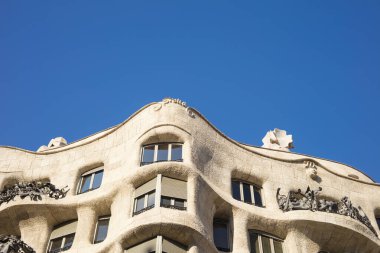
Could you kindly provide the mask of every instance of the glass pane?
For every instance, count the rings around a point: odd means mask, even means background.
[[[96,189],[100,187],[102,182],[103,174],[103,170],[99,171],[95,173],[93,182],[92,189]]]
[[[246,203],[252,203],[252,201],[250,189],[250,185],[248,184],[243,183],[243,187],[244,201]]]
[[[66,250],[70,249],[72,245],[74,240],[75,234],[72,234],[65,236],[65,240],[64,244],[63,249]]]
[[[95,243],[104,241],[106,237],[108,232],[109,220],[110,219],[103,219],[98,221],[97,230],[96,234]]]
[[[270,238],[263,236],[261,236],[262,243],[263,253],[271,253]]]
[[[152,146],[147,146],[143,148],[143,154],[142,163],[152,163],[154,160],[154,153],[155,145],[150,145]]]
[[[377,224],[380,230],[380,217],[378,217],[376,218]]]
[[[276,240],[273,240],[275,253],[283,253],[282,247],[282,243]]]
[[[232,194],[233,198],[240,201],[241,200],[240,189],[240,182],[234,181],[232,181]]]
[[[148,196],[147,207],[153,206],[155,203],[155,192],[151,192],[153,193],[149,193]]]
[[[61,248],[62,243],[62,239],[64,238],[59,238],[51,240],[51,246],[50,251],[56,250]]]
[[[135,212],[139,211],[143,209],[144,209],[144,205],[145,195],[142,196],[136,199],[136,203]]]
[[[91,176],[93,175],[92,174],[82,177],[82,183],[81,187],[80,192],[81,193],[87,192],[90,188]]]
[[[157,161],[167,161],[168,159],[168,144],[159,144],[158,147]]]
[[[172,144],[171,156],[171,160],[173,161],[177,161],[182,160],[182,145],[180,144]]]
[[[215,246],[220,250],[223,251],[229,251],[228,233],[227,224],[223,223],[214,223],[213,231],[214,239]]]
[[[184,207],[184,200],[179,199],[175,199],[174,201],[174,205],[177,207]]]
[[[171,198],[162,196],[161,199],[161,203],[163,206],[167,206],[171,205]]]
[[[260,192],[260,189],[256,188],[254,188],[254,193],[255,205],[261,207],[263,206],[262,200]]]
[[[260,253],[259,249],[259,245],[258,234],[254,233],[250,233],[250,252],[253,253]]]

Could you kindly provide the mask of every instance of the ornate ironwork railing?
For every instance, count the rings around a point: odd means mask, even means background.
[[[64,189],[68,186],[61,189],[56,188],[56,186],[48,182],[42,183],[44,182],[38,182],[32,181],[34,182],[20,182],[9,187],[5,187],[0,193],[0,204],[7,203],[13,200],[18,196],[22,199],[29,197],[30,199],[35,201],[42,200],[42,196],[45,195],[51,198],[58,199],[64,198],[69,190]]]
[[[347,196],[343,197],[340,201],[327,200],[318,196],[320,191],[322,191],[321,187],[317,190],[311,190],[309,186],[303,194],[299,188],[298,191],[289,191],[288,195],[284,195],[280,194],[280,188],[278,188],[276,196],[279,208],[285,212],[295,210],[305,210],[325,212],[348,216],[360,222],[366,226],[377,236],[377,234],[369,219],[360,206],[356,207],[354,206]]]

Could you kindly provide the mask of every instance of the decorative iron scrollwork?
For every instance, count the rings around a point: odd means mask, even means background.
[[[20,196],[21,199],[28,197],[32,200],[36,201],[41,200],[43,195],[45,195],[51,198],[58,199],[64,198],[69,190],[66,190],[67,186],[61,189],[56,188],[56,186],[50,183],[46,182],[45,183],[41,182],[37,182],[33,181],[34,182],[21,182],[14,185],[10,187],[7,187],[0,192],[0,205],[3,203],[7,203],[15,199],[16,196]]]
[[[34,249],[29,246],[21,240],[16,236],[12,235],[0,235],[0,253],[35,253]]]
[[[289,191],[288,195],[284,195],[280,194],[280,188],[278,188],[276,196],[279,208],[285,212],[295,210],[303,210],[318,211],[338,214],[348,216],[354,219],[359,221],[366,226],[377,236],[377,234],[369,219],[360,206],[356,207],[353,206],[352,203],[347,196],[343,197],[340,201],[334,201],[328,200],[318,197],[319,194],[322,189],[320,186],[318,190],[311,190],[309,186],[303,194],[299,188],[298,191]]]

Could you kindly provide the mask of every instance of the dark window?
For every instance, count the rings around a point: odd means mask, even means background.
[[[144,209],[145,195],[142,196],[136,199],[136,203],[135,212],[137,212],[143,209]]]
[[[135,204],[134,211],[133,215],[136,215],[148,210],[154,207],[155,203],[155,191],[150,191],[152,192],[147,193],[136,198],[135,199]]]
[[[380,217],[376,217],[376,221],[379,228],[380,230]]]
[[[266,237],[267,236],[262,236],[261,239],[262,239],[262,243],[263,253],[271,253],[270,238]]]
[[[283,253],[282,246],[282,242],[270,236],[263,235],[257,232],[250,231],[249,236],[250,234],[250,252],[253,253]],[[272,246],[273,243],[273,248]],[[274,251],[271,250],[273,249]]]
[[[250,236],[250,244],[251,248],[250,252],[253,253],[260,253],[259,246],[258,234],[254,233],[251,233]]]
[[[223,221],[215,220],[213,224],[213,229],[214,243],[217,249],[221,251],[226,252],[230,251],[229,240],[229,236],[228,223],[225,221]]]
[[[99,171],[95,173],[93,181],[92,189],[96,189],[100,187],[102,182],[103,175],[103,171]]]
[[[167,144],[159,144],[158,146],[157,157],[157,161],[168,161],[169,147],[169,145]]]
[[[251,205],[252,201],[250,187],[251,186],[245,183],[243,183],[243,188],[244,198],[244,202],[246,203],[250,203]]]
[[[65,251],[71,248],[72,245],[75,237],[75,233],[71,233],[73,234],[66,235],[62,237],[54,239],[50,241],[49,251],[47,252],[52,253],[56,253],[60,252]]]
[[[154,161],[155,145],[151,145],[149,146],[145,146],[143,149],[143,156],[142,163],[145,164],[153,163]]]
[[[260,189],[256,187],[253,187],[254,191],[254,195],[255,205],[261,207],[263,206],[262,200],[260,192]]]
[[[108,217],[103,217],[105,218],[100,218],[98,221],[97,226],[94,243],[98,243],[104,241],[106,238],[108,232],[109,222],[110,218]]]
[[[84,193],[98,188],[101,186],[103,175],[104,170],[102,168],[104,167],[102,167],[89,171],[91,172],[88,172],[83,175],[82,176],[80,181],[78,193]]]
[[[86,175],[88,176],[84,176],[82,179],[82,184],[80,192],[81,193],[87,192],[90,188],[91,180],[92,175]]]
[[[232,192],[233,198],[240,201],[241,200],[240,189],[240,182],[236,181],[232,181]]]
[[[171,155],[171,160],[174,161],[181,161],[182,159],[182,144],[172,144]]]
[[[238,181],[232,181],[232,195],[234,199],[238,200],[243,201],[246,203],[255,205],[261,207],[263,207],[263,203],[261,195],[261,190],[260,188],[256,186],[251,184]]]
[[[185,207],[185,201],[181,199],[174,199],[174,206],[182,208]]]
[[[166,206],[170,206],[171,204],[171,198],[163,196],[161,198],[161,204]]]

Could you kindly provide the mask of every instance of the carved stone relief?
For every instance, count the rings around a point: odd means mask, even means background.
[[[56,188],[53,184],[46,182],[47,183],[38,182],[32,181],[34,182],[21,182],[9,187],[4,188],[0,193],[0,205],[3,203],[7,203],[15,199],[16,196],[20,196],[21,199],[28,197],[32,200],[37,201],[42,199],[42,195],[45,195],[51,198],[60,199],[66,196],[66,194],[69,190],[64,188],[60,189]]]
[[[187,106],[186,102],[183,101],[179,99],[169,98],[165,98],[160,102],[156,103],[155,107],[154,105],[154,110],[157,111],[161,109],[163,107],[170,103],[174,103],[183,106],[186,110],[186,111],[190,117],[195,118],[195,114],[192,109],[188,106]]]
[[[322,189],[320,186],[318,190],[311,190],[309,186],[303,194],[299,188],[298,191],[289,191],[288,195],[284,195],[280,194],[280,188],[278,188],[276,196],[279,208],[285,212],[289,211],[298,210],[303,210],[318,211],[338,214],[348,216],[354,219],[359,221],[366,226],[377,236],[377,234],[369,219],[360,206],[354,207],[348,197],[344,197],[339,201],[334,201],[328,200],[318,197],[319,194]]]
[[[35,251],[29,246],[17,237],[13,235],[0,235],[0,253],[35,253]]]

